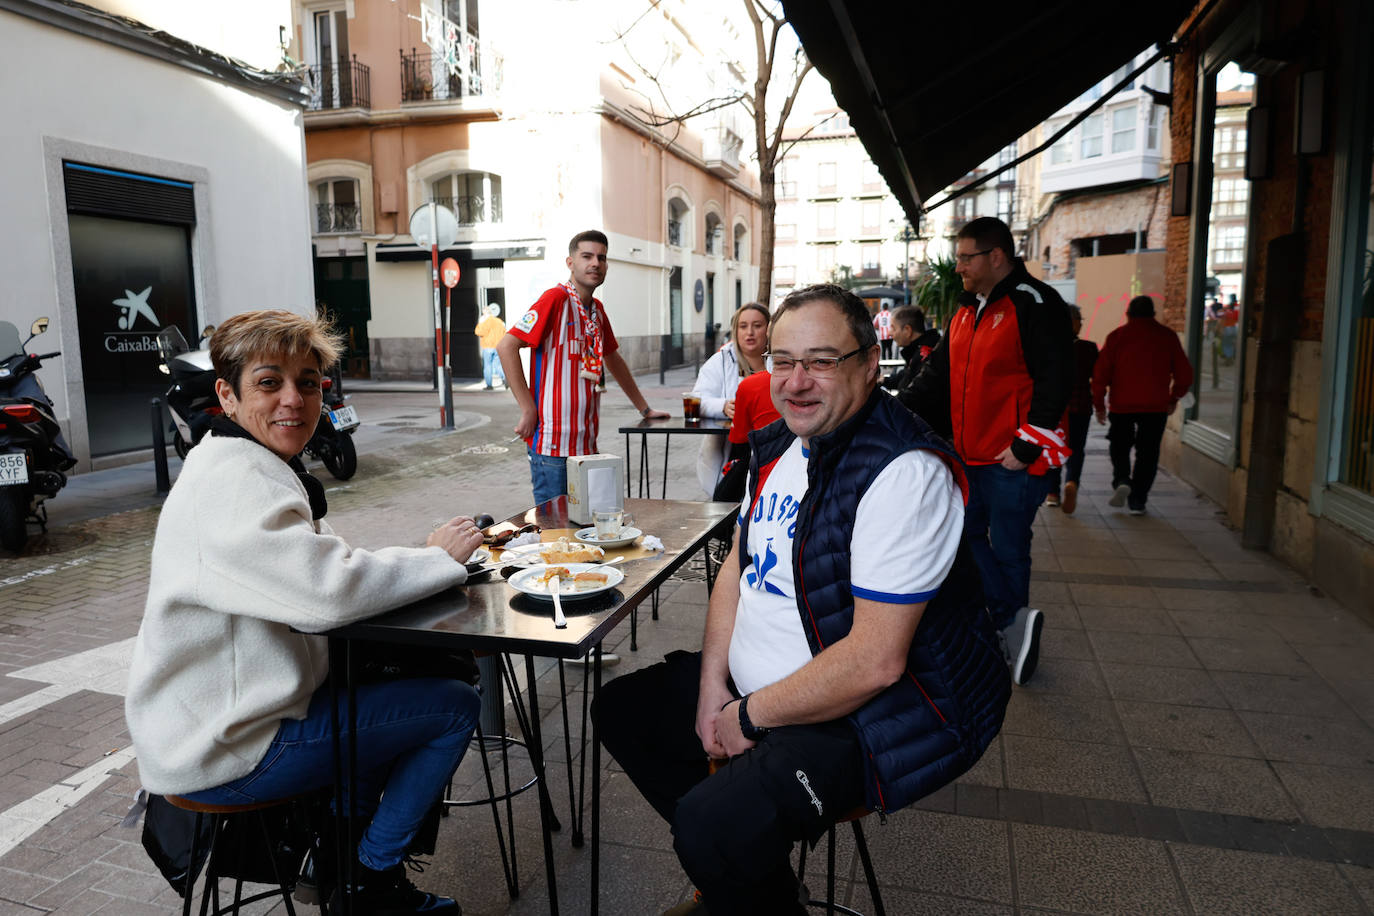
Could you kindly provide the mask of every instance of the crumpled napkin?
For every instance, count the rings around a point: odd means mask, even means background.
[[[512,548],[540,542],[541,538],[540,533],[531,531],[513,538],[504,545],[504,549],[508,550]]]
[[[657,551],[664,550],[664,545],[660,539],[656,536],[650,535],[645,535],[641,540],[641,545],[643,548]]]

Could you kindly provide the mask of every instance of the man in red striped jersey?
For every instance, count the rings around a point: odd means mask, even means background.
[[[574,235],[569,244],[569,281],[547,290],[510,328],[497,347],[505,375],[521,409],[521,418],[513,430],[527,442],[536,505],[563,495],[567,490],[566,457],[596,453],[600,398],[597,386],[603,367],[609,371],[644,418],[669,418],[669,413],[649,407],[620,352],[603,304],[592,295],[606,277],[608,241],[602,231],[590,230]],[[523,374],[518,350],[526,346],[533,348],[528,384]]]

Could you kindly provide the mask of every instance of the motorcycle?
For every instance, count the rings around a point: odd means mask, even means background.
[[[56,496],[67,481],[65,472],[77,463],[63,438],[50,401],[35,373],[43,361],[60,355],[60,350],[42,355],[24,352],[29,342],[46,331],[49,321],[44,317],[34,321],[28,338],[21,343],[18,330],[12,323],[0,321],[0,546],[15,553],[22,549],[27,539],[27,522],[31,519],[46,531],[47,514],[45,501]]]
[[[360,424],[354,407],[344,404],[348,397],[342,393],[341,367],[337,362],[326,374],[322,381],[324,397],[321,418],[304,450],[306,454],[321,461],[337,480],[348,480],[357,472],[357,452],[351,434]]]
[[[209,351],[203,346],[214,329],[211,325],[202,332],[200,349],[191,349],[177,326],[170,326],[160,331],[157,337],[161,371],[173,379],[165,398],[172,420],[171,431],[175,453],[184,460],[189,451],[208,431],[212,418],[223,413],[214,388],[215,374]],[[320,420],[304,450],[305,454],[322,462],[331,475],[340,480],[350,479],[357,471],[357,456],[351,433],[360,425],[355,408],[344,404],[348,397],[342,393],[341,368],[336,364],[327,371],[322,381],[324,395]]]

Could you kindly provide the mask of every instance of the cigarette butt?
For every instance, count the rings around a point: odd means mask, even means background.
[[[103,753],[103,757],[107,757],[119,751],[121,748],[117,747]]]

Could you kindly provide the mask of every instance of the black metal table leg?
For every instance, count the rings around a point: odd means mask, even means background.
[[[592,848],[591,852],[590,909],[592,916],[597,916],[599,903],[599,842],[601,761],[599,735],[594,719],[591,726],[591,751],[593,756],[592,771]],[[602,645],[599,641],[594,649],[595,661],[593,665],[593,695],[598,697],[601,684],[601,668]],[[586,726],[585,707],[584,702],[584,737]]]
[[[668,467],[671,438],[671,434],[665,434],[664,439],[665,443],[663,480],[661,492],[661,498],[666,500],[666,489],[668,478]]]
[[[537,695],[536,675],[533,657],[526,655],[526,670],[528,685],[528,714],[531,730],[531,740],[530,752],[536,773],[539,778],[538,795],[540,803],[542,833],[551,916],[557,916],[558,911],[556,877],[552,840],[553,809],[547,782]]]

